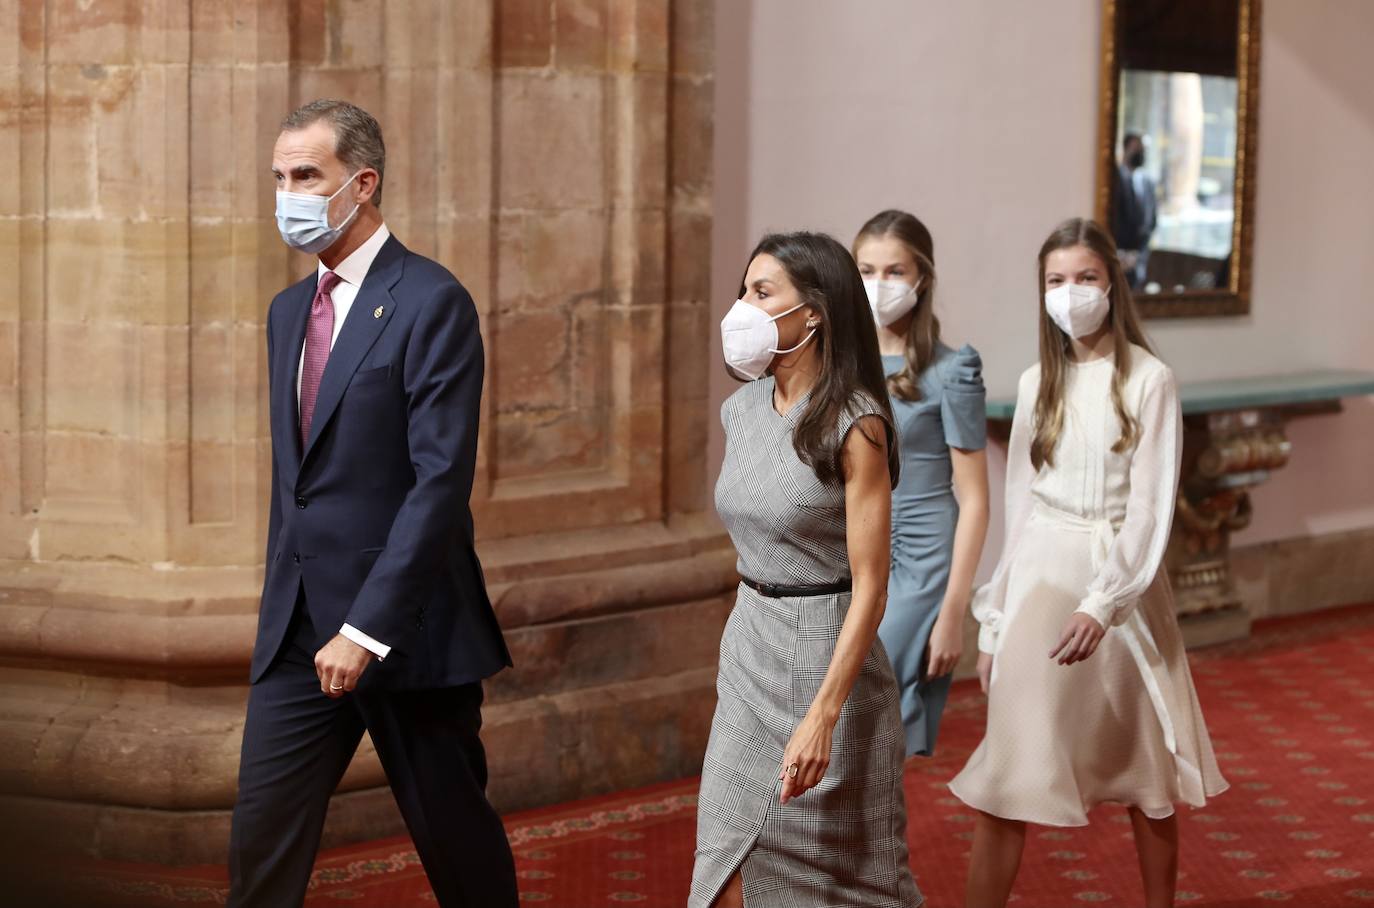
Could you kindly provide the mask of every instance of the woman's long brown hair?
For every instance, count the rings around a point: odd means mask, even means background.
[[[922,283],[907,336],[904,352],[905,363],[899,371],[887,376],[886,383],[889,393],[899,399],[911,402],[920,401],[919,378],[934,359],[936,348],[940,340],[940,324],[934,313],[934,294],[936,278],[932,235],[923,223],[912,214],[890,208],[868,219],[854,239],[852,251],[857,262],[859,246],[871,239],[894,238],[903,244],[914,258],[920,270]]]
[[[811,467],[822,484],[843,483],[843,439],[836,432],[843,414],[859,393],[870,397],[887,421],[886,445],[890,480],[894,488],[899,475],[900,456],[894,434],[891,406],[885,390],[876,332],[862,279],[849,252],[836,239],[821,233],[799,232],[764,236],[748,259],[750,263],[761,254],[769,254],[782,265],[803,301],[821,314],[815,339],[820,370],[804,413],[793,430],[793,445],[799,459]],[[860,424],[865,439],[877,446],[882,442]],[[740,298],[746,294],[741,281]]]
[[[1038,471],[1044,463],[1053,466],[1055,451],[1064,426],[1064,391],[1069,366],[1072,361],[1071,340],[1050,318],[1044,303],[1047,258],[1054,251],[1082,246],[1103,261],[1110,282],[1108,324],[1113,336],[1114,364],[1111,398],[1121,429],[1121,435],[1111,450],[1119,453],[1132,447],[1139,438],[1140,424],[1124,407],[1123,388],[1131,368],[1131,348],[1133,344],[1153,353],[1153,349],[1145,335],[1112,237],[1094,220],[1074,218],[1060,224],[1045,241],[1039,252],[1040,317],[1039,322],[1040,380],[1034,416],[1034,434],[1030,452],[1032,464]]]

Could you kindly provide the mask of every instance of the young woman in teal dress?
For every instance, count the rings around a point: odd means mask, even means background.
[[[892,502],[891,563],[887,607],[878,632],[898,677],[907,755],[932,753],[953,670],[962,655],[963,627],[988,524],[985,397],[979,353],[967,344],[957,351],[943,344],[933,306],[936,281],[932,234],[911,214],[890,209],[873,217],[861,229],[852,247],[873,310],[890,398],[899,433],[902,469]]]

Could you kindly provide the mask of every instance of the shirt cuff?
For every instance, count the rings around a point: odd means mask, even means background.
[[[1112,628],[1117,610],[1114,602],[1101,592],[1091,592],[1082,601],[1076,611],[1087,615],[1093,618],[1106,630]]]
[[[981,653],[992,655],[996,653],[997,633],[997,628],[984,624],[980,626],[978,637],[978,648]]]
[[[351,641],[373,653],[380,661],[384,661],[391,650],[390,646],[383,644],[349,624],[345,623],[340,630],[340,634]]]

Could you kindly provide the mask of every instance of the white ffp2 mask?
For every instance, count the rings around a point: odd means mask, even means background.
[[[919,298],[920,279],[914,284],[897,281],[873,279],[868,279],[863,281],[875,320],[881,327],[887,327],[899,320],[915,307]]]
[[[1056,325],[1070,337],[1079,338],[1093,334],[1102,326],[1110,309],[1110,301],[1106,291],[1093,285],[1066,283],[1049,290],[1044,297],[1047,312]]]
[[[814,327],[800,343],[785,350],[777,348],[779,338],[776,321],[803,307],[803,303],[775,316],[770,316],[761,309],[742,300],[737,300],[721,322],[722,345],[725,362],[734,371],[750,380],[758,379],[766,370],[776,355],[794,352],[806,344],[816,333]]]

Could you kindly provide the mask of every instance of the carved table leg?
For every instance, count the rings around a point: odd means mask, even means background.
[[[1166,564],[1176,596],[1178,615],[1190,645],[1248,636],[1250,619],[1236,592],[1229,565],[1230,534],[1248,526],[1251,516],[1250,489],[1267,480],[1271,471],[1286,465],[1292,447],[1284,432],[1284,417],[1276,410],[1242,410],[1186,416],[1182,476]]]

